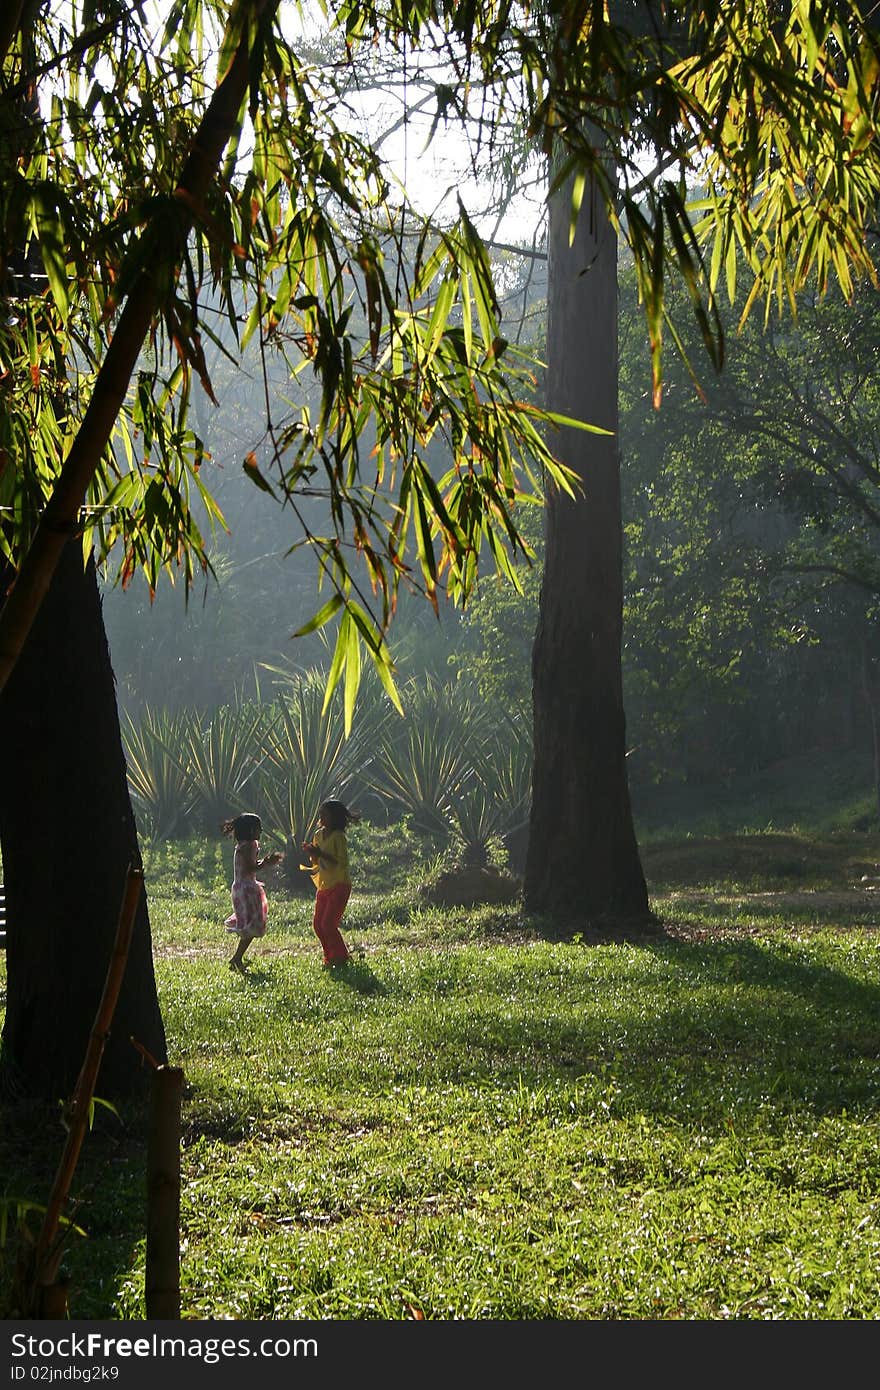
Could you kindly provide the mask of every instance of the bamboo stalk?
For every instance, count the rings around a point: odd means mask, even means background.
[[[180,1197],[181,1187],[180,1164],[181,1102],[184,1074],[182,1068],[163,1065],[153,1071],[147,1157],[147,1211],[145,1301],[147,1319],[180,1319]]]
[[[71,1103],[67,1139],[56,1173],[32,1259],[32,1284],[27,1301],[34,1316],[48,1316],[43,1310],[52,1299],[47,1291],[54,1286],[61,1252],[58,1231],[92,1108],[96,1080],[124,975],[144,875],[142,868],[129,865],[112,955],[109,963],[103,991]]]

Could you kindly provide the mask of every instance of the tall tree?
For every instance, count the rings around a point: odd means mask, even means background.
[[[12,982],[2,1030],[2,1079],[7,1090],[59,1096],[72,1089],[81,1066],[113,945],[128,865],[139,866],[140,853],[119,735],[114,680],[104,631],[94,560],[84,566],[81,543],[69,539],[13,676],[0,695],[0,745],[4,752],[0,784],[0,844],[3,850],[8,921],[7,972]],[[112,1095],[131,1088],[143,1074],[132,1038],[159,1060],[166,1060],[164,1031],[155,988],[147,899],[143,891],[137,905],[127,970],[103,1058],[102,1088]],[[0,263],[0,302],[10,326],[23,314],[35,325],[47,283],[36,248],[6,244]],[[18,90],[4,90],[6,115],[15,110],[19,119],[5,129],[7,164],[24,161],[40,117],[35,85],[18,81]],[[34,5],[10,9],[0,48],[5,54],[17,34],[23,67],[34,61]],[[4,592],[14,580],[15,569],[8,560],[2,567]],[[57,396],[52,412],[63,419],[64,403]],[[13,532],[5,522],[7,548],[14,545]],[[3,434],[8,445],[11,421],[5,418]],[[3,64],[7,81],[16,67]]]
[[[565,416],[587,419],[607,432],[603,436],[565,428],[555,447],[579,476],[581,491],[575,499],[551,491],[546,504],[545,558],[539,622],[533,653],[534,765],[530,832],[524,883],[525,906],[536,910],[620,918],[646,916],[649,904],[633,826],[625,766],[626,746],[620,654],[623,597],[617,403],[617,236],[602,196],[593,187],[571,238],[571,187],[565,184],[550,202],[547,397],[551,409]]]
[[[82,546],[74,540],[67,545],[22,654],[0,699],[0,744],[4,753],[0,784],[0,824],[8,914],[7,951],[8,998],[3,1033],[4,1080],[11,1089],[57,1097],[70,1093],[82,1063],[112,951],[128,865],[141,863],[118,726],[113,675],[103,630],[94,561],[83,568]],[[147,902],[141,894],[126,972],[103,1058],[100,1094],[117,1095],[135,1086],[143,1071],[132,1037],[160,1061],[165,1059],[165,1038],[155,988]]]
[[[466,90],[479,113],[483,148],[493,159],[517,109],[525,129],[555,164],[552,188],[571,190],[551,214],[551,256],[562,288],[551,290],[548,390],[578,419],[614,419],[614,315],[600,311],[589,325],[563,310],[577,302],[589,313],[613,300],[614,256],[601,254],[605,218],[632,247],[651,348],[653,397],[660,404],[664,339],[681,346],[680,330],[666,304],[663,281],[674,271],[688,287],[690,308],[715,368],[723,361],[723,334],[714,292],[721,282],[736,295],[735,259],[742,254],[753,284],[746,311],[761,298],[787,300],[814,274],[821,291],[834,274],[848,296],[856,271],[874,273],[868,230],[875,209],[880,171],[874,129],[878,69],[875,40],[856,7],[831,0],[808,5],[730,0],[661,5],[622,0],[612,4],[533,7],[522,26],[510,5],[489,6],[486,27],[473,32],[458,11],[409,10],[404,41],[422,44],[431,25],[448,18],[460,111],[468,110]],[[620,518],[614,453],[563,429],[552,445],[583,481],[586,502],[551,501],[538,640],[534,655],[535,785],[525,900],[535,910],[618,915],[645,911],[644,890],[628,807],[620,694]],[[581,238],[585,254],[569,256],[572,239]],[[579,839],[572,819],[588,815]],[[594,384],[603,381],[605,400],[598,402]]]
[[[549,499],[544,576],[533,662],[535,753],[530,838],[524,885],[525,904],[534,910],[619,918],[644,915],[649,905],[630,812],[621,675],[622,580],[619,463],[617,455],[617,242],[611,219],[625,224],[635,256],[652,349],[655,401],[660,401],[662,331],[670,322],[662,286],[668,247],[690,290],[694,313],[715,366],[722,366],[722,335],[712,296],[723,264],[734,296],[738,245],[754,277],[753,299],[770,288],[790,296],[814,269],[823,288],[832,263],[846,292],[851,286],[848,251],[862,268],[871,268],[866,237],[877,185],[863,184],[856,151],[874,143],[869,115],[876,72],[872,47],[863,31],[868,88],[835,9],[723,6],[664,7],[656,16],[620,3],[572,28],[563,15],[555,39],[568,50],[550,149],[565,172],[573,169],[564,201],[558,190],[551,202],[547,396],[552,409],[604,424],[614,436],[604,443],[563,433],[557,454],[582,478],[582,499]],[[836,202],[859,188],[861,218],[846,248],[824,242],[816,205],[827,197],[824,219],[846,218]],[[844,90],[862,127],[853,150],[852,179],[833,166],[834,116],[843,117]],[[703,232],[715,241],[707,277],[688,203],[688,174],[703,182],[709,173]],[[660,170],[645,186],[643,207],[628,186],[620,199],[617,177],[629,180],[638,148],[655,158]],[[806,245],[791,236],[800,227],[810,232]],[[678,175],[674,184],[659,176],[665,166]],[[653,69],[655,87],[638,86]],[[564,144],[567,131],[568,165],[558,155]],[[832,186],[818,184],[826,169]]]

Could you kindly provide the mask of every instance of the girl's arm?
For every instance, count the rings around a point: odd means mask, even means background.
[[[255,872],[267,865],[279,863],[283,857],[280,852],[274,852],[261,858],[257,857],[255,842],[250,841],[244,856],[245,860],[244,868],[248,872]]]
[[[336,857],[321,848],[314,842],[306,842],[303,847],[306,852],[312,856],[326,861],[331,864],[337,864]]]

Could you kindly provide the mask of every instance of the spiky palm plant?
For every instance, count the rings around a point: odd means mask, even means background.
[[[317,669],[285,679],[275,702],[273,720],[265,731],[262,743],[262,763],[254,785],[258,788],[260,802],[276,826],[286,834],[288,845],[286,861],[290,886],[298,886],[301,881],[298,869],[300,852],[295,846],[308,836],[314,826],[321,801],[333,797],[356,802],[358,793],[369,785],[367,770],[384,727],[393,713],[389,704],[365,686],[352,730],[346,739],[341,701],[333,699],[325,711],[325,675]]]
[[[428,677],[421,686],[411,683],[404,691],[405,725],[387,735],[372,764],[372,782],[375,789],[411,819],[413,828],[423,834],[448,835],[453,802],[473,773],[481,744],[489,729],[489,717],[484,703],[458,683],[439,683]]]
[[[198,814],[204,829],[215,832],[225,820],[242,809],[244,799],[249,799],[262,758],[262,738],[267,719],[266,710],[254,704],[238,703],[217,708],[206,724],[191,718],[184,747],[180,750],[186,762]]]
[[[499,807],[499,833],[505,835],[521,829],[528,821],[531,799],[531,783],[533,754],[531,720],[528,711],[520,708],[505,712],[492,737],[484,746],[484,752],[477,766],[477,772]]]
[[[186,711],[157,710],[146,707],[137,725],[127,713],[122,719],[122,733],[130,795],[140,831],[146,840],[153,842],[183,835],[188,828],[195,796],[185,754],[192,716]]]
[[[460,848],[462,863],[466,865],[486,865],[492,857],[492,842],[521,828],[528,820],[531,789],[531,736],[527,721],[517,714],[507,713],[486,738],[481,739],[475,755],[473,773],[451,801],[449,819],[453,835]]]
[[[456,795],[451,800],[448,812],[448,824],[459,851],[461,864],[465,867],[481,867],[490,863],[492,842],[501,835],[503,828],[503,807],[489,788],[475,776],[470,778]]]

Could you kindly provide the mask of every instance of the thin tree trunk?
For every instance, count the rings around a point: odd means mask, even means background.
[[[647,892],[633,827],[627,779],[621,668],[622,590],[622,534],[617,426],[617,241],[600,196],[588,185],[573,245],[569,245],[570,187],[563,188],[551,201],[549,263],[548,408],[613,431],[610,438],[564,428],[554,446],[559,457],[583,479],[583,495],[574,500],[555,492],[549,497],[546,512],[546,549],[538,628],[533,653],[534,766],[530,831],[523,892],[528,910],[570,917],[634,918],[648,916]]]
[[[6,1086],[51,1098],[66,1098],[74,1086],[95,1015],[114,938],[126,865],[141,862],[119,730],[114,683],[93,562],[84,571],[80,544],[70,542],[8,686],[0,695],[0,741],[4,760],[0,777],[0,829],[7,900],[7,1006],[2,1038],[2,1073]],[[159,1060],[165,1060],[164,1032],[156,994],[146,896],[140,894],[127,970],[102,1064],[101,1093],[105,1097],[137,1088],[147,1077],[129,1040],[132,1035]]]

